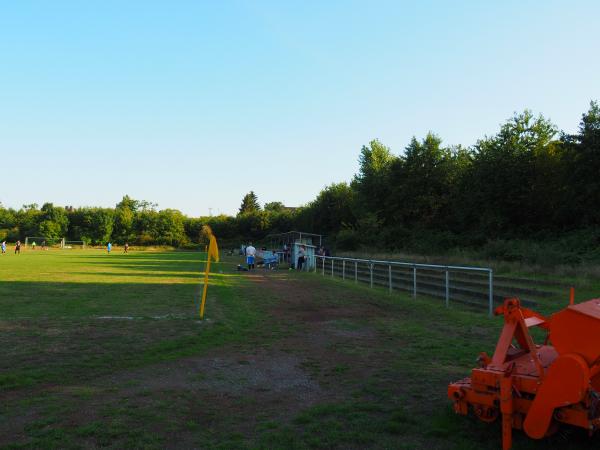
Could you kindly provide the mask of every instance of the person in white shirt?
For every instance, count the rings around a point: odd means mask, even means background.
[[[250,242],[248,246],[246,248],[246,258],[248,266],[248,269],[251,270],[255,268],[255,260],[256,250],[252,243]]]

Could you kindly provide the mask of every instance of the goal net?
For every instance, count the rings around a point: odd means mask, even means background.
[[[61,244],[61,248],[66,249],[84,249],[85,247],[85,243],[84,241],[76,240],[63,240]]]
[[[27,248],[44,248],[56,246],[60,246],[64,239],[57,239],[49,238],[42,236],[26,236],[25,239],[24,246]]]

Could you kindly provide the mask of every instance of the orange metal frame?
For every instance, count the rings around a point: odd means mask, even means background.
[[[454,403],[455,413],[466,415],[470,410],[481,420],[491,422],[502,416],[503,450],[512,448],[512,429],[522,429],[531,438],[539,439],[554,432],[560,423],[568,424],[586,429],[591,435],[600,425],[600,398],[596,392],[600,390],[600,298],[574,305],[572,292],[570,306],[548,319],[537,313],[521,306],[517,298],[506,299],[503,305],[495,310],[495,314],[504,316],[504,326],[492,358],[483,352],[478,359],[479,367],[472,370],[471,377],[449,384],[448,396]],[[540,327],[548,333],[544,345],[536,345],[529,331],[530,327]]]

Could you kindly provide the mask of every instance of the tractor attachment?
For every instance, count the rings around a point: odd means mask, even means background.
[[[512,428],[521,429],[531,438],[540,439],[555,432],[561,423],[587,429],[591,437],[600,424],[600,298],[574,305],[572,292],[570,306],[547,318],[522,306],[517,298],[506,299],[503,305],[495,310],[495,315],[504,315],[504,325],[492,359],[485,353],[480,354],[477,367],[472,370],[471,377],[449,384],[448,397],[453,401],[455,413],[467,415],[470,409],[475,416],[485,422],[492,422],[501,416],[502,424],[503,450],[509,450],[512,445]],[[530,327],[538,327],[546,331],[546,338],[543,345],[536,345],[529,331]]]

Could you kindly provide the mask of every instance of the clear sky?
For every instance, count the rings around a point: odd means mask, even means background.
[[[574,131],[591,99],[600,99],[600,2],[595,1],[306,1],[122,1],[0,0],[0,200],[6,207],[51,201],[59,205],[113,206],[124,194],[158,203],[160,208],[176,208],[191,215],[235,213],[244,194],[253,189],[261,202],[278,201],[293,207],[307,202],[329,183],[351,180],[361,146],[376,137],[400,154],[412,136],[422,137],[429,129],[439,134],[447,144],[472,145],[478,137],[495,133],[504,120],[525,107],[544,114],[565,131]]]

